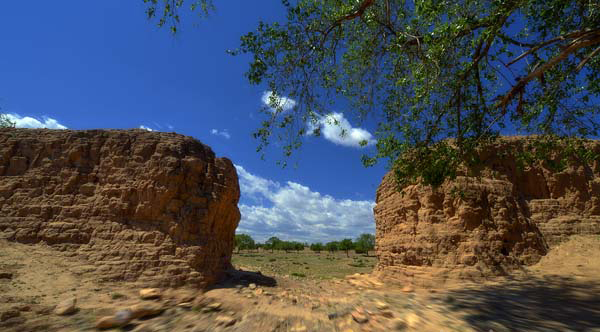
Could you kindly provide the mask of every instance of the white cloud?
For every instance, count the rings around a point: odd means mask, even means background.
[[[149,127],[142,125],[141,126],[140,124],[139,129],[141,129],[152,132],[152,131],[156,131],[155,130]]]
[[[267,197],[265,198],[271,199],[273,198],[272,193],[273,189],[277,189],[280,187],[279,183],[254,175],[246,171],[242,166],[236,165],[236,169],[238,173],[240,188],[244,195],[252,196],[255,200],[257,197],[257,195]]]
[[[174,126],[170,124],[167,124],[167,128],[170,130],[173,130],[174,128]]]
[[[375,205],[374,201],[339,199],[313,191],[309,187],[293,182],[288,181],[283,185],[277,182],[254,175],[245,170],[242,166],[236,165],[241,190],[244,203],[239,205],[242,216],[237,232],[249,234],[259,241],[264,241],[273,235],[282,239],[312,242],[320,241],[324,242],[346,238],[355,238],[362,233],[374,233],[375,224],[372,210]]]
[[[212,129],[211,132],[211,134],[224,137],[224,138],[229,139],[230,139],[231,135],[229,134],[227,129],[222,130],[224,131],[220,131],[217,129]]]
[[[361,128],[354,128],[342,113],[331,113],[321,117],[318,121],[316,125],[312,123],[308,123],[308,134],[312,133],[317,126],[321,128],[321,135],[326,139],[332,143],[345,146],[358,148],[362,147],[360,142],[366,142],[366,146],[371,146],[377,142],[369,131]]]
[[[45,116],[40,119],[35,118],[26,116],[24,117],[14,113],[12,114],[6,114],[6,117],[12,122],[14,122],[17,128],[37,128],[60,129],[67,129],[67,127],[59,123],[56,119],[50,118]]]
[[[276,95],[271,91],[265,91],[262,96],[261,99],[264,105],[269,107],[272,112],[280,111],[285,112],[290,110],[294,108],[296,104],[296,101],[290,98]]]

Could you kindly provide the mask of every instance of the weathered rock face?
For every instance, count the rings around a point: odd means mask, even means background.
[[[600,234],[600,167],[599,162],[586,166],[574,162],[562,172],[555,172],[540,166],[518,168],[514,156],[500,152],[523,148],[523,139],[503,139],[491,149],[486,149],[480,156],[484,163],[477,176],[460,176],[454,181],[447,181],[436,189],[420,185],[411,185],[398,192],[393,173],[387,173],[377,191],[375,212],[378,264],[375,273],[391,281],[395,279],[426,285],[432,285],[464,279],[477,280],[492,276],[504,275],[522,266],[535,263],[554,245],[574,234]],[[595,142],[588,147],[600,154],[600,143]]]
[[[234,233],[241,217],[237,205],[240,193],[236,171],[229,159],[216,157],[210,148],[194,139],[177,134],[150,132],[139,130],[92,130],[82,131],[60,130],[0,129],[0,237],[24,243],[44,242],[61,250],[72,251],[89,259],[101,279],[136,281],[146,285],[176,286],[184,284],[202,286],[212,282],[230,264]]]

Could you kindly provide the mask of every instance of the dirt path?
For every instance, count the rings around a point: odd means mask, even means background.
[[[131,321],[117,330],[132,331],[343,331],[587,331],[600,331],[600,237],[578,237],[556,248],[538,264],[526,270],[523,274],[504,281],[479,285],[463,285],[459,288],[444,291],[414,290],[409,287],[390,287],[367,275],[355,275],[329,281],[304,280],[282,277],[274,278],[253,272],[231,271],[226,281],[203,293],[187,289],[162,290],[159,298],[145,301],[140,299],[137,288],[130,284],[110,284],[98,282],[93,265],[42,245],[26,245],[0,241],[0,331],[94,331],[98,319],[134,305],[153,306],[160,309],[148,317]],[[61,317],[54,313],[54,305],[73,297],[77,299],[77,312]]]

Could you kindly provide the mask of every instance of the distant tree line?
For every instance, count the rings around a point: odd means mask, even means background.
[[[367,254],[375,248],[375,236],[372,234],[364,233],[354,240],[349,238],[345,238],[340,241],[333,241],[325,243],[319,242],[310,244],[294,241],[286,241],[282,240],[277,237],[272,237],[263,243],[256,243],[250,235],[244,234],[237,234],[235,237],[235,244],[238,253],[242,250],[257,250],[260,248],[273,252],[278,249],[287,253],[291,251],[295,251],[299,252],[307,247],[311,250],[317,253],[324,251],[332,253],[339,251],[344,251],[349,257],[349,251],[353,249],[356,253]]]

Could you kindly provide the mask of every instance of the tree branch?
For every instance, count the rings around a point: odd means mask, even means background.
[[[576,72],[579,72],[588,61],[592,58],[600,53],[600,46],[593,51],[585,58],[582,60],[581,61],[576,68]]]
[[[325,30],[323,38],[321,45],[323,45],[329,33],[336,27],[341,25],[345,21],[351,20],[362,16],[366,10],[368,8],[374,4],[375,0],[363,0],[362,2],[356,10],[338,19]]]
[[[535,52],[544,47],[559,41],[575,38],[582,38],[589,34],[593,35],[598,33],[600,30],[589,30],[587,31],[578,31],[572,32],[568,34],[556,37],[546,41],[540,43],[534,46],[530,49],[508,63],[507,62],[507,67],[517,62],[525,57],[530,54]]]
[[[506,108],[516,94],[521,92],[530,81],[541,76],[545,72],[558,63],[564,60],[572,53],[584,47],[586,47],[600,43],[600,30],[597,30],[594,35],[589,36],[592,38],[585,40],[581,39],[568,45],[562,52],[529,74],[525,77],[520,79],[517,84],[513,86],[509,92],[503,96],[497,106],[498,107],[502,107],[504,115],[506,112]]]

